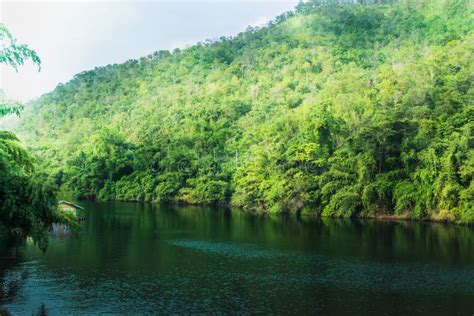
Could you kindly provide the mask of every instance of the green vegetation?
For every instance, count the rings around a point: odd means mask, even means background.
[[[467,0],[379,1],[365,5],[319,5],[315,2],[302,3],[292,12],[286,13],[262,28],[250,28],[235,37],[204,42],[184,50],[162,51],[146,57],[81,73],[29,106],[17,131],[40,159],[43,171],[60,190],[62,195],[86,199],[139,201],[179,201],[198,204],[225,203],[251,210],[274,212],[316,213],[325,216],[373,216],[390,215],[417,219],[432,218],[466,222],[474,221],[474,145],[473,73],[474,25],[472,2]]]
[[[56,201],[55,191],[52,186],[48,186],[35,170],[35,165],[30,155],[19,145],[17,137],[13,133],[0,130],[0,237],[4,238],[13,236],[22,238],[31,237],[43,250],[47,245],[47,233],[52,223],[69,221],[66,217],[54,208]],[[23,44],[18,44],[6,27],[0,23],[0,63],[16,68],[21,65],[30,58],[39,68],[41,62],[36,53]],[[7,101],[0,93],[0,117],[13,113],[20,114],[21,104]]]

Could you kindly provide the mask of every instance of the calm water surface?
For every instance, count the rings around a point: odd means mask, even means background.
[[[474,315],[474,229],[469,227],[401,222],[326,220],[269,217],[207,208],[158,206],[131,204],[85,203],[85,219],[77,235],[51,236],[49,249],[44,254],[31,244],[0,247],[0,303],[13,314],[30,315],[43,309],[52,315],[79,314],[213,313],[251,314],[255,313],[359,315]]]

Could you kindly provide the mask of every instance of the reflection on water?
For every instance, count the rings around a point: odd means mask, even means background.
[[[287,313],[376,314],[452,314],[471,315],[474,311],[474,230],[470,227],[422,223],[302,219],[261,216],[219,209],[125,204],[88,203],[85,212],[86,219],[77,235],[51,237],[49,249],[44,255],[32,245],[2,246],[0,262],[0,303],[14,314],[112,313],[130,314],[143,313]]]

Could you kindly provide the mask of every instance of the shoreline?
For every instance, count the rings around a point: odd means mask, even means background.
[[[142,201],[120,200],[107,201],[91,200],[77,200],[80,202],[109,203],[133,203],[155,205],[185,206],[192,207],[219,207],[230,210],[237,210],[246,213],[250,213],[268,216],[285,216],[307,218],[334,219],[366,220],[389,221],[428,223],[434,223],[468,226],[474,226],[474,222],[457,222],[454,220],[437,216],[437,214],[419,219],[414,218],[409,216],[409,214],[396,215],[392,214],[386,214],[366,215],[347,217],[325,217],[315,213],[302,213],[301,211],[297,213],[286,212],[280,213],[272,213],[264,211],[246,210],[241,207],[230,206],[229,204],[225,203],[197,204],[180,201],[155,202],[151,201]]]

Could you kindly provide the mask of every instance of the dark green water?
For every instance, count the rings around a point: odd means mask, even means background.
[[[468,227],[400,222],[325,220],[268,217],[216,209],[125,204],[87,203],[85,213],[86,219],[79,233],[73,236],[52,236],[48,250],[44,255],[31,244],[14,247],[2,245],[0,263],[0,303],[14,314],[27,315],[38,312],[42,306],[50,314],[64,315],[69,314],[224,313],[338,314],[345,315],[474,315],[474,230]]]

